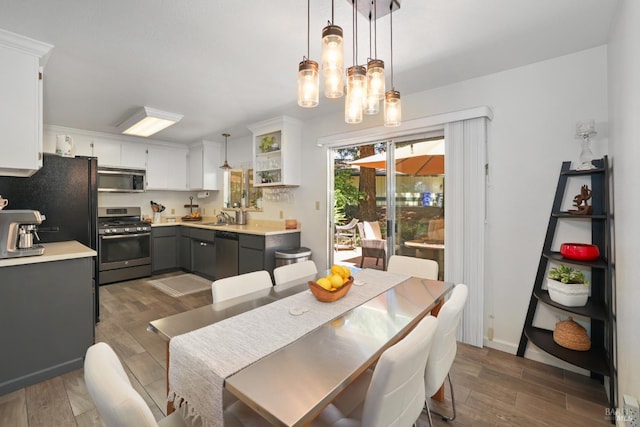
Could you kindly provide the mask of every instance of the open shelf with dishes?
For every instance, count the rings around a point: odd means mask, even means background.
[[[300,121],[284,116],[279,118],[269,120],[252,125],[250,129],[253,133],[253,161],[254,187],[290,187],[299,185],[301,176],[301,130]]]

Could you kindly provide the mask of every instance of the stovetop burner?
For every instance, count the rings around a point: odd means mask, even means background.
[[[144,232],[148,233],[151,229],[150,224],[141,220],[140,207],[118,208],[104,208],[98,207],[98,224],[99,234],[128,234]]]

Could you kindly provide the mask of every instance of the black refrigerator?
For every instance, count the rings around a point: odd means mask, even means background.
[[[97,211],[98,195],[97,188],[97,157],[63,157],[52,154],[44,154],[42,168],[30,177],[0,177],[0,195],[10,201],[6,209],[29,209],[39,211],[47,218],[36,228],[41,242],[46,243],[75,240],[93,249],[98,252]],[[94,263],[95,322],[99,321],[98,256]]]

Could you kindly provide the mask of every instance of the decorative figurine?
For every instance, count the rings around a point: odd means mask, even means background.
[[[591,199],[592,194],[592,190],[586,185],[582,185],[580,194],[576,195],[573,200],[574,205],[577,209],[567,211],[571,214],[580,215],[588,215],[592,213],[592,206],[588,206],[588,200]]]

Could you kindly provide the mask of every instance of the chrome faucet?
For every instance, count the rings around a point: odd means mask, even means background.
[[[222,211],[218,214],[216,218],[219,223],[232,224],[234,223],[234,218],[230,216],[227,212]]]

